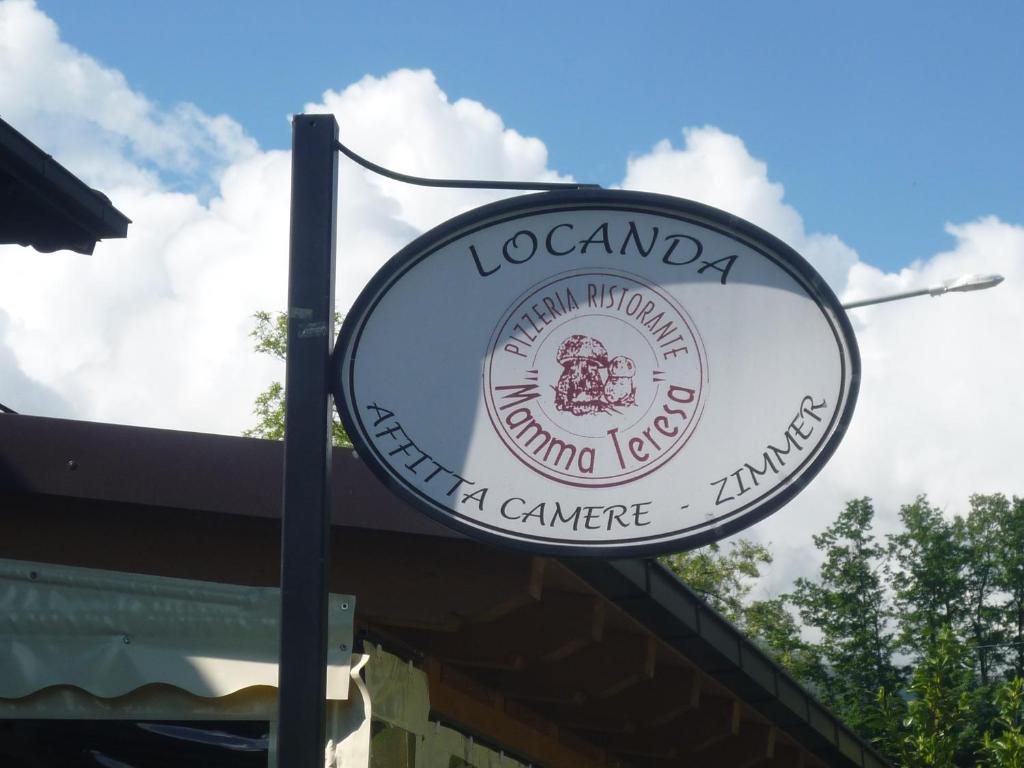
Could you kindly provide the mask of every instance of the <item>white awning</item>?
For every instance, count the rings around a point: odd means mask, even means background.
[[[202,697],[223,697],[246,688],[278,685],[279,590],[0,559],[0,698],[18,699],[52,686],[73,686],[101,698],[117,698],[146,685],[165,684]],[[351,596],[332,594],[329,599],[327,699],[344,700],[348,697],[355,599]]]
[[[0,719],[173,720],[268,720],[268,765],[278,765],[276,735],[279,628],[279,589],[255,588],[0,559]],[[474,768],[521,768],[523,763],[435,721],[431,723],[428,683],[423,671],[367,642],[367,654],[351,657],[355,598],[330,595],[325,768],[367,768],[372,748],[382,762],[401,768],[446,768],[455,762]],[[371,718],[388,726],[371,739]]]

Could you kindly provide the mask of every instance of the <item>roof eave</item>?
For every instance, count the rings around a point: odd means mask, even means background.
[[[30,245],[43,252],[64,249],[90,254],[98,240],[126,237],[130,219],[118,210],[105,195],[91,188],[7,123],[0,119],[0,175],[7,177],[15,189],[8,191],[21,204],[19,213],[0,220],[3,242]],[[46,222],[44,228],[38,222]]]

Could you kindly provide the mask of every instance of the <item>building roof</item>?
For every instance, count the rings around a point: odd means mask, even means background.
[[[388,492],[350,450],[334,450],[331,591],[357,595],[357,633],[415,662],[428,673],[433,715],[546,765],[852,766],[882,768],[884,761],[752,642],[655,560],[539,557],[473,542],[416,512]],[[271,441],[0,414],[0,557],[255,585],[277,585],[283,445]]]
[[[90,255],[97,242],[103,238],[126,238],[129,219],[114,207],[106,196],[88,186],[7,123],[0,119],[0,244],[15,244],[33,247],[42,253],[65,249]]]

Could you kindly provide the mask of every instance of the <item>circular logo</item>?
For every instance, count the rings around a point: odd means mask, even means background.
[[[635,275],[610,270],[565,272],[531,288],[508,309],[491,336],[483,376],[484,399],[493,428],[513,455],[538,474],[566,485],[600,487],[624,485],[656,470],[678,454],[698,425],[707,396],[707,356],[694,322],[673,297]]]

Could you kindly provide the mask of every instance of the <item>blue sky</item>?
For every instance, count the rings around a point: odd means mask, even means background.
[[[772,232],[804,255],[845,301],[923,288],[966,273],[1001,273],[1007,280],[993,291],[892,303],[850,312],[864,364],[860,398],[850,430],[829,465],[791,505],[749,531],[795,568],[813,552],[809,539],[850,497],[873,496],[883,530],[892,529],[900,505],[923,493],[951,514],[964,511],[970,493],[1023,493],[1024,418],[1019,383],[1024,375],[1024,163],[1021,152],[1024,4],[850,5],[590,2],[302,4],[300,10],[270,2],[131,2],[116,0],[0,0],[0,115],[113,201],[133,220],[127,239],[101,242],[92,257],[0,246],[0,402],[23,413],[238,435],[253,424],[253,399],[283,373],[280,362],[252,351],[253,313],[286,307],[290,159],[288,115],[307,108],[335,113],[352,148],[394,169],[422,175],[577,179],[689,197],[727,210]],[[337,305],[343,313],[377,268],[419,233],[496,195],[473,190],[430,190],[382,180],[343,160],[340,170]]]
[[[285,115],[368,74],[382,76],[400,67],[430,68],[449,98],[470,97],[500,114],[508,126],[547,143],[550,168],[607,186],[622,181],[626,156],[647,152],[661,138],[679,145],[681,128],[710,124],[742,137],[752,155],[764,161],[812,230],[837,233],[867,261],[890,271],[952,245],[942,225],[992,214],[1009,221],[1024,221],[1024,161],[1019,146],[1024,114],[1023,4],[1017,3],[756,3],[464,2],[207,2],[141,3],[128,0],[41,0],[39,6],[59,24],[62,39],[130,77],[132,86],[163,106],[189,100],[209,114],[228,113],[266,148],[285,148],[290,138]]]

